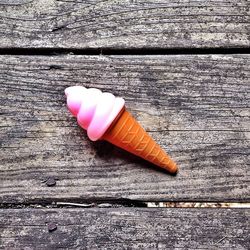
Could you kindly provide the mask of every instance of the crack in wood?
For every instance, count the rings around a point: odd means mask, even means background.
[[[95,207],[100,208],[108,208],[112,207],[114,208],[131,207],[135,207],[140,208],[138,207],[159,208],[196,208],[200,209],[205,208],[237,208],[235,209],[244,208],[250,208],[250,202],[199,202],[195,201],[185,202],[181,202],[163,201],[159,202],[130,200],[131,199],[119,199],[115,200],[103,200],[77,201],[70,201],[72,200],[64,201],[51,201],[53,202],[40,201],[25,203],[5,203],[0,204],[0,209],[12,209],[35,208],[39,209],[50,208],[91,208]]]
[[[0,48],[0,55],[36,55],[38,56],[45,55],[43,56],[67,54],[82,55],[203,55],[216,54],[220,55],[237,54],[249,54],[249,48],[184,48],[186,47],[180,48],[159,48],[131,48],[127,49],[107,48],[73,48]],[[58,28],[52,31],[60,29]]]

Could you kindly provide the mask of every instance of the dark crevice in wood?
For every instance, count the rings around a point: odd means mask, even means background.
[[[80,55],[190,55],[195,54],[199,55],[214,54],[248,54],[250,47],[248,48],[173,48],[169,49],[159,48],[140,48],[142,49],[134,48],[128,49],[106,48],[101,48],[103,49],[97,48],[80,49],[72,48],[0,48],[0,55],[38,55],[42,56],[57,55],[69,54]]]
[[[135,207],[140,208],[144,207],[173,208],[249,208],[250,204],[250,200],[238,201],[218,201],[214,202],[202,200],[200,201],[152,201],[145,201],[129,199],[125,198],[116,198],[118,199],[110,198],[94,198],[90,199],[72,198],[67,199],[35,199],[27,201],[17,202],[12,202],[0,203],[0,209],[11,209],[34,208],[90,208],[97,207],[101,208],[118,207]]]
[[[99,199],[94,199],[96,198],[90,199],[71,198],[69,199],[47,199],[45,200],[41,199],[37,199],[29,201],[20,202],[0,203],[0,209],[17,208],[26,208],[30,207],[37,208],[51,207],[55,208],[60,207],[86,207],[84,208],[93,207],[102,207],[103,203],[105,208],[105,205],[108,205],[114,207],[147,207],[147,205],[145,202],[136,200],[122,198],[118,199],[111,198]],[[70,204],[71,202],[72,206]],[[75,205],[78,204],[78,206]]]

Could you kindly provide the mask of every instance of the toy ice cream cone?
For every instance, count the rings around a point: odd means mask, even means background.
[[[150,136],[133,117],[126,109],[124,100],[109,93],[103,93],[99,90],[93,88],[89,89],[79,86],[66,88],[65,93],[67,97],[67,106],[70,111],[77,119],[80,126],[87,130],[88,136],[92,141],[103,139],[154,164],[172,173],[176,173],[178,169],[176,164],[154,140]]]

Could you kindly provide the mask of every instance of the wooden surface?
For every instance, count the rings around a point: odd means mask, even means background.
[[[191,249],[249,249],[249,225],[248,220],[250,215],[249,210],[245,209],[162,209],[128,208],[118,209],[99,209],[92,208],[88,209],[46,209],[0,210],[0,224],[3,228],[2,237],[2,249],[95,249]],[[48,232],[48,225],[54,223],[58,228],[52,232]]]
[[[1,89],[0,94],[2,119],[1,136],[1,167],[0,198],[2,203],[27,203],[39,200],[57,200],[64,199],[77,200],[100,199],[120,199],[127,198],[145,201],[149,200],[226,201],[249,201],[249,101],[250,55],[170,56],[81,56],[68,55],[51,57],[43,56],[0,56]],[[68,112],[65,103],[64,88],[75,84],[79,84],[90,87],[97,87],[105,91],[112,91],[116,94],[125,98],[127,107],[131,112],[161,146],[168,151],[180,166],[180,172],[175,177],[159,171],[143,161],[104,142],[93,143],[87,139],[85,131],[78,127],[76,121]],[[57,180],[56,187],[47,187],[44,181],[51,176]]]
[[[179,0],[172,1],[168,0],[148,1],[139,0],[115,1],[100,1],[93,0],[89,1],[39,0],[34,1],[28,0],[0,0],[0,48],[112,48],[211,48],[250,47],[249,28],[249,0],[224,0],[218,1],[210,0],[204,1],[200,0],[192,1]]]
[[[14,250],[19,249],[152,249],[250,249],[249,214],[250,208],[249,173],[250,124],[249,117],[250,55],[246,49],[250,47],[250,23],[249,0],[144,1],[140,0],[115,1],[47,0],[0,0],[0,249]],[[176,177],[160,171],[149,164],[105,142],[90,142],[84,132],[68,112],[65,104],[64,89],[73,85],[99,88],[125,98],[128,109],[156,141],[176,160],[181,168]],[[226,206],[245,207],[241,209],[223,209],[221,202],[227,202]],[[171,208],[147,208],[144,206],[167,206],[171,200]],[[189,208],[191,203],[200,208]]]

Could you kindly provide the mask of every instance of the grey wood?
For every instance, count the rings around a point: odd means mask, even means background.
[[[99,209],[91,208],[89,209],[12,209],[0,210],[0,225],[2,229],[0,232],[1,245],[2,249],[63,249],[164,249],[229,249],[246,250],[250,248],[249,239],[249,209],[236,209],[232,210],[228,209],[171,209],[121,208]],[[52,229],[57,229],[49,233],[48,226]]]
[[[0,0],[0,48],[7,48],[131,48],[188,48],[249,47],[250,43],[249,30],[250,30],[249,5],[249,0],[224,0],[218,1],[210,0],[204,1],[200,0],[192,1],[179,0],[175,1],[169,0],[147,1],[143,0],[119,1],[100,1],[92,0],[88,1],[40,0]]]
[[[62,56],[0,56],[0,91],[1,117],[0,139],[1,143],[0,158],[0,203],[27,203],[39,201],[48,201],[106,199],[167,200],[190,201],[249,201],[249,103],[250,55],[221,55],[149,56],[83,56],[66,55]],[[171,176],[156,169],[145,162],[104,142],[89,142],[84,131],[78,127],[75,120],[68,112],[65,103],[64,88],[76,84],[88,87],[96,87],[124,97],[129,110],[160,145],[176,160],[180,167],[180,171],[177,176]],[[56,178],[56,184],[48,186],[43,182],[50,177]]]

